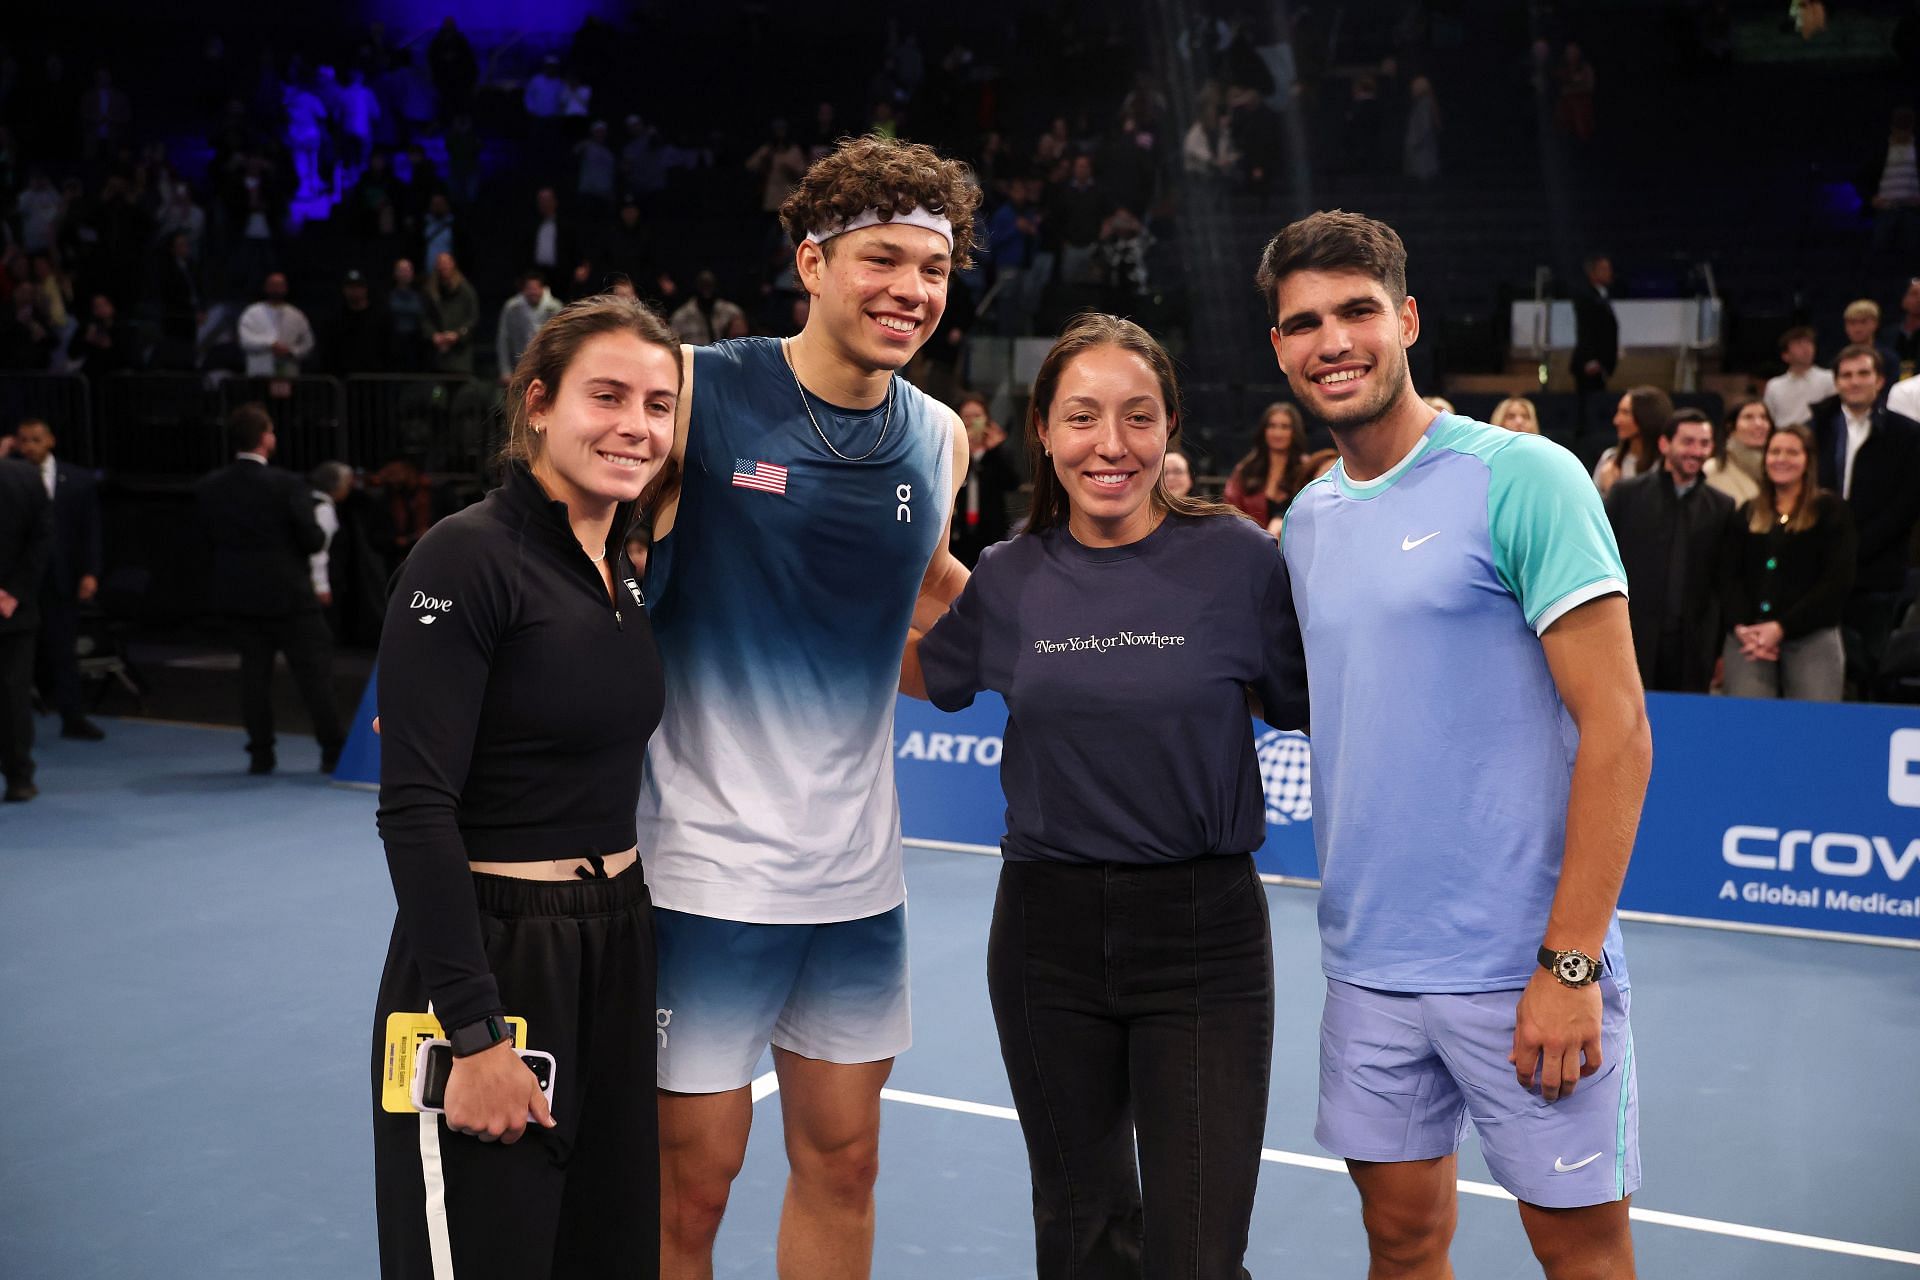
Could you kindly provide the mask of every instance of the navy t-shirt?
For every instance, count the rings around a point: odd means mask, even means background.
[[[921,642],[919,655],[930,700],[944,711],[964,709],[982,689],[1001,693],[1010,709],[1000,773],[1008,808],[1002,850],[1009,859],[1089,863],[1156,863],[1250,852],[1264,843],[1264,801],[1246,695],[1252,689],[1270,725],[1304,729],[1307,715],[1305,663],[1286,565],[1272,536],[1239,516],[1168,517],[1146,539],[1118,548],[1083,547],[1064,527],[1016,537],[986,550],[962,595]]]

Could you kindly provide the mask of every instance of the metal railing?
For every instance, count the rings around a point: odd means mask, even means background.
[[[45,418],[58,437],[63,458],[135,479],[196,476],[216,467],[232,454],[224,424],[235,406],[254,400],[265,406],[275,422],[278,462],[299,472],[336,458],[369,471],[397,458],[410,459],[429,472],[483,476],[504,435],[500,391],[491,383],[458,376],[397,374],[264,378],[161,372],[120,372],[93,383],[77,375],[0,372],[0,431],[9,431],[23,417]]]

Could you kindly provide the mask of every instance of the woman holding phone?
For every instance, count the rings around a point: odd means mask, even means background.
[[[635,814],[644,750],[662,711],[662,675],[643,598],[622,546],[633,507],[669,455],[681,376],[680,347],[661,319],[635,301],[602,295],[570,305],[546,323],[521,358],[508,388],[507,480],[480,504],[438,523],[414,547],[395,583],[380,649],[381,793],[378,817],[399,910],[379,991],[374,1039],[375,1156],[383,1276],[542,1277],[658,1274],[658,1164],[655,1109],[654,942],[650,901],[636,861]],[[432,1015],[453,1052],[442,1115],[381,1105],[393,1085],[393,1030]],[[517,1050],[553,1055],[552,1106]],[[517,1044],[509,1017],[526,1026]]]

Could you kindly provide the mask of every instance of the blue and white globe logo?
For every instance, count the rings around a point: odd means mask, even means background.
[[[1265,818],[1269,825],[1286,825],[1309,822],[1312,817],[1311,776],[1311,750],[1307,738],[1298,732],[1271,730],[1256,738],[1256,752],[1265,798]]]

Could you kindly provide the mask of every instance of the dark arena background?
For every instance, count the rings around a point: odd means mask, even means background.
[[[1875,351],[1889,413],[1919,410],[1920,232],[1912,117],[1920,91],[1920,4],[1912,0],[1324,0],[1243,4],[1188,0],[911,5],[549,2],[139,5],[14,5],[0,23],[0,444],[33,462],[30,422],[97,496],[97,515],[61,534],[81,589],[63,603],[79,683],[66,691],[42,630],[33,798],[0,807],[0,1062],[16,1093],[0,1122],[0,1277],[368,1276],[377,1272],[365,1038],[394,901],[373,820],[378,755],[367,700],[389,577],[432,523],[478,500],[495,481],[504,368],[554,301],[630,286],[689,342],[798,332],[809,305],[774,214],[798,164],[869,130],[931,144],[971,163],[983,193],[976,264],[953,280],[944,322],[905,374],[931,395],[1005,425],[1014,480],[985,494],[999,528],[1025,514],[1019,435],[1038,362],[1070,317],[1090,308],[1135,318],[1174,353],[1183,385],[1183,443],[1199,492],[1228,494],[1287,389],[1252,274],[1267,238],[1317,208],[1365,212],[1403,236],[1423,332],[1409,354],[1416,387],[1483,421],[1523,399],[1542,433],[1600,472],[1634,429],[1633,388],[1705,415],[1724,471],[1740,400],[1846,431],[1832,380],[1807,393],[1806,357],[1821,374],[1853,343]],[[1840,703],[1730,697],[1721,675],[1649,694],[1657,763],[1625,896],[1646,1181],[1633,1204],[1641,1275],[1784,1280],[1920,1277],[1920,779],[1920,625],[1911,573],[1869,601],[1883,621],[1874,663],[1850,666]],[[1034,1275],[1027,1166],[987,1003],[984,954],[997,865],[1002,707],[951,717],[902,701],[895,742],[910,890],[916,1040],[884,1097],[875,1275],[933,1280]],[[324,691],[352,732],[332,777],[319,772],[308,707],[277,677],[278,770],[248,775],[236,653],[218,617],[192,486],[232,457],[228,415],[257,401],[275,422],[275,465],[333,489]],[[1306,742],[1277,732],[1260,738],[1279,995],[1270,1112],[1248,1265],[1254,1276],[1361,1277],[1368,1259],[1353,1185],[1312,1139],[1320,978]],[[716,1275],[770,1277],[784,1167],[773,1075],[763,1066],[753,1141],[720,1238]],[[1457,1274],[1478,1280],[1540,1273],[1472,1142],[1463,1151]],[[1919,549],[1920,455],[1884,482],[1901,550]],[[1721,586],[1696,576],[1675,608],[1711,608]],[[1320,423],[1297,420],[1308,455],[1333,445]]]

